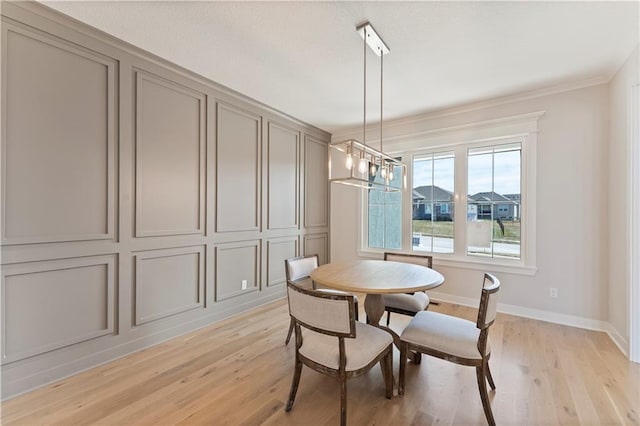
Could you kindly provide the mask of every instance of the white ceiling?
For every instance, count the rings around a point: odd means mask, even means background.
[[[250,2],[187,2],[171,1],[151,2],[46,2],[48,5],[64,13],[320,128],[332,131],[360,124],[363,112],[363,46],[355,28],[361,22],[369,20],[392,50],[384,61],[384,119],[426,112],[535,89],[595,79],[607,80],[623,64],[639,40],[639,2]],[[379,117],[379,61],[369,52],[369,101],[370,121]]]

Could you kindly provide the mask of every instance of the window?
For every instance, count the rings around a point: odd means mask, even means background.
[[[413,162],[412,197],[412,247],[414,251],[422,251],[440,253],[454,253],[454,217],[452,207],[454,192],[454,154],[450,152],[442,153],[414,156]]]
[[[412,167],[412,251],[451,254],[455,253],[455,167],[456,159],[466,155],[465,181],[467,190],[466,221],[464,225],[466,237],[466,255],[494,258],[520,259],[521,252],[520,247],[521,233],[520,229],[521,171],[521,142],[461,149],[451,152],[414,155]]]
[[[473,212],[467,215],[467,254],[474,256],[496,257],[521,259],[521,225],[519,216],[521,195],[521,143],[468,149],[467,192],[467,212]]]
[[[400,126],[388,152],[395,152],[407,165],[408,190],[401,195],[367,192],[362,192],[363,225],[360,229],[360,255],[367,256],[387,250],[409,253],[430,253],[437,265],[484,270],[490,265],[492,271],[531,275],[536,273],[536,151],[538,132],[538,121],[545,112],[532,112],[524,114],[439,129],[415,130],[421,127],[408,127],[405,135]]]

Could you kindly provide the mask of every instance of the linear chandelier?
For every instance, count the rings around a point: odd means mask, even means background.
[[[384,153],[382,147],[383,101],[383,56],[391,51],[369,22],[365,22],[355,28],[363,39],[364,57],[364,96],[362,142],[352,139],[330,143],[329,148],[329,181],[361,188],[388,191],[400,191],[406,189],[407,183],[407,169],[406,165],[394,157]],[[380,58],[380,150],[366,144],[367,72],[367,46]],[[336,166],[342,162],[344,163],[344,168]]]

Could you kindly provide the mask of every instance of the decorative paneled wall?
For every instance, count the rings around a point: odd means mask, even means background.
[[[135,111],[135,210],[135,237],[193,234],[204,235],[206,120],[206,95],[189,89],[173,82],[155,77],[143,71],[136,70]]]
[[[271,230],[276,229],[298,229],[299,195],[299,154],[300,150],[299,131],[283,127],[271,121],[268,128],[267,167],[267,180],[268,184],[267,195],[268,199],[267,222],[267,228]]]
[[[2,244],[10,244],[109,239],[114,238],[115,194],[115,150],[117,125],[115,100],[117,95],[116,71],[118,61],[95,52],[84,50],[64,41],[21,27],[7,25],[3,30],[3,83],[2,92],[4,105],[3,140],[3,163]]]
[[[305,171],[305,179],[307,186],[305,193],[305,218],[304,225],[308,228],[322,228],[328,226],[328,203],[326,202],[328,195],[328,186],[324,183],[328,181],[328,154],[326,143],[310,135],[305,135],[305,159],[304,163]]]
[[[167,249],[148,251],[134,254],[135,261],[134,292],[134,325],[139,325],[192,309],[204,309],[204,246],[197,246],[172,249]]]
[[[70,345],[76,344],[114,332],[115,295],[115,255],[105,255],[3,265],[2,272],[2,309],[3,313],[2,332],[3,362],[16,361]]]
[[[328,233],[326,155],[327,133],[79,23],[66,19],[35,2],[2,3],[2,120],[0,274],[2,323],[2,398],[10,396],[285,296],[284,258],[318,252],[323,263],[328,259]]]
[[[258,114],[218,102],[217,110],[216,167],[217,171],[216,180],[217,198],[216,203],[217,221],[216,232],[257,231],[260,227],[261,212],[260,205],[261,159],[260,154],[262,147],[262,117]]]
[[[284,268],[284,260],[299,255],[299,240],[296,235],[278,238],[273,238],[267,241],[267,280],[266,285],[270,287],[281,285],[284,285],[286,281],[286,276]]]

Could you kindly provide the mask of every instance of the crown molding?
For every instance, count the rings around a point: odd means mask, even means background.
[[[415,126],[439,118],[466,113],[503,105],[580,89],[606,84],[610,81],[611,75],[603,75],[581,80],[517,93],[462,105],[455,107],[438,110],[429,111],[396,119],[385,121],[384,125],[387,130],[399,128],[406,126]],[[332,135],[332,140],[342,140],[362,134],[362,128],[357,126],[353,126],[343,129],[334,131]],[[367,126],[368,133],[378,129],[379,123]],[[367,143],[379,141],[379,139],[367,140]]]

